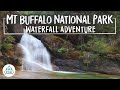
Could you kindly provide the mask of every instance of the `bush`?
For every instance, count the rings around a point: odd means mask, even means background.
[[[102,38],[100,39],[95,37],[95,38],[89,41],[88,41],[87,45],[88,47],[87,48],[92,51],[94,52],[106,54],[104,53],[112,53],[112,51],[113,47],[108,44],[110,43],[106,43],[108,42],[104,39],[106,38]]]
[[[88,49],[87,44],[80,44],[82,45],[79,44],[74,47],[77,49],[83,51],[87,51],[87,47]]]
[[[11,43],[15,42],[15,38],[12,36],[6,36],[4,40],[5,43]]]
[[[13,42],[15,42],[15,40],[13,36],[6,36],[3,41],[3,42],[0,46],[2,50],[8,50],[12,49],[14,45]]]

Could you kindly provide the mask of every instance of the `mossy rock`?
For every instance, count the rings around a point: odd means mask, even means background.
[[[44,35],[42,39],[44,39],[44,42],[50,47],[54,49],[56,49],[57,47],[57,49],[62,47],[66,48],[70,49],[68,48],[73,48],[73,45],[69,42],[57,36],[51,35]]]
[[[69,59],[80,60],[81,58],[81,52],[76,50],[71,50],[67,53],[66,53],[65,57]]]
[[[64,39],[54,35],[44,35],[42,38],[43,43],[48,47],[46,48],[49,48],[54,54],[55,55],[65,59],[80,59],[80,55],[81,57],[80,52],[81,51],[75,50],[76,49],[72,46],[74,45],[68,41],[64,40]]]

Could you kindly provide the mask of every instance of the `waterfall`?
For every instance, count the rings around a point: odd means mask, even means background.
[[[23,60],[22,64],[23,70],[31,71],[35,71],[44,69],[46,70],[53,71],[50,58],[50,55],[46,48],[41,41],[36,38],[33,36],[26,33],[24,34],[23,35],[19,44],[17,45],[22,48],[23,54]]]

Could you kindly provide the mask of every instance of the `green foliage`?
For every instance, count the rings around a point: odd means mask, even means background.
[[[54,15],[54,11],[34,11],[33,14],[42,15]]]
[[[0,11],[0,15],[2,13],[6,13],[8,11]]]
[[[13,44],[13,43],[15,40],[13,36],[6,36],[4,39],[2,44],[1,45],[1,49],[3,50],[7,50],[12,49],[14,45]]]
[[[75,46],[75,48],[82,51],[86,51],[87,49],[87,44],[79,44]]]
[[[119,34],[120,32],[120,11],[114,11],[113,14],[113,18],[116,18],[116,23],[117,21],[116,26],[117,34]],[[116,36],[116,35],[115,34],[115,36]]]
[[[54,11],[18,11],[19,14],[28,15],[53,15],[54,13]]]
[[[99,53],[111,53],[113,48],[113,47],[109,45],[105,39],[106,38],[98,38],[94,37],[94,38],[89,41],[88,41],[87,45],[89,50]]]
[[[5,43],[13,43],[15,40],[16,39],[12,36],[6,36],[4,40]]]
[[[20,14],[26,15],[33,14],[33,11],[18,11],[19,15]]]
[[[9,43],[3,43],[2,48],[3,49],[8,50],[13,48],[13,44]]]
[[[60,48],[56,51],[59,53],[64,53],[68,51],[69,50],[63,47]]]

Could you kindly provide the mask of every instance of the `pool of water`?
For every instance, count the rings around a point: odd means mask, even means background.
[[[12,77],[8,78],[4,76],[1,74],[1,75],[3,79],[120,79],[120,76],[116,75],[108,75],[104,74],[92,73],[72,73],[58,72],[50,72],[46,71],[42,72],[35,72],[21,71],[17,71],[15,75]]]

